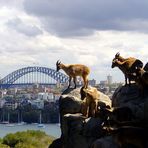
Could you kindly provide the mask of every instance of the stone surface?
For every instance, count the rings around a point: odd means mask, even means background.
[[[72,148],[83,148],[81,147],[87,148],[91,145],[93,141],[102,136],[103,133],[102,132],[100,128],[102,123],[102,120],[99,118],[88,118],[84,117],[81,113],[81,109],[82,101],[80,98],[80,88],[76,88],[78,89],[68,89],[63,92],[59,100],[60,108],[61,129],[62,134],[61,136],[64,142],[64,146],[67,148],[71,147]],[[111,106],[111,102],[110,98],[102,93],[101,94],[99,99],[99,103],[105,105]]]
[[[108,137],[98,139],[94,142],[93,143],[91,147],[92,148],[119,148],[119,146],[115,143],[114,139],[110,136],[106,136]]]
[[[106,134],[102,128],[102,123],[104,122],[104,118],[100,116],[86,118],[86,117],[82,115],[81,110],[82,101],[80,98],[80,89],[78,88],[76,89],[68,89],[64,91],[59,100],[60,108],[60,109],[61,135],[60,142],[62,148],[115,148],[119,147],[112,136],[106,136]],[[143,97],[140,93],[140,90],[138,86],[134,84],[131,84],[131,86],[122,86],[116,89],[116,90],[112,97],[112,102],[109,98],[109,97],[101,93],[101,97],[99,99],[99,105],[104,106],[109,106],[115,108],[119,108],[121,109],[117,110],[117,114],[119,117],[124,115],[127,117],[132,114],[132,119],[128,118],[124,118],[131,121],[135,121],[141,123],[139,124],[144,123],[147,127],[148,119],[148,95],[146,91]],[[127,110],[127,113],[124,114],[124,110]],[[133,113],[130,113],[130,109],[131,111]],[[136,124],[138,123],[134,124],[132,125],[138,125]],[[59,140],[58,143],[59,145]],[[62,145],[61,143],[62,140]],[[52,147],[55,148],[57,147]]]
[[[135,84],[130,85],[132,86],[122,86],[117,89],[114,94],[112,98],[112,107],[122,107],[126,106],[130,108],[131,109],[133,114],[135,117],[135,119],[140,120],[147,120],[148,118],[148,112],[147,114],[148,106],[148,95],[146,91],[143,97],[140,93],[140,90],[138,86]]]

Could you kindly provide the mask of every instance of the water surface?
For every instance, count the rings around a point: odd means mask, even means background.
[[[61,133],[60,131],[60,127],[59,124],[44,124],[45,126],[44,128],[40,127],[38,127],[38,124],[30,124],[20,125],[14,124],[9,126],[5,124],[0,124],[0,136],[1,138],[8,134],[9,133],[15,133],[19,131],[35,130],[40,130],[45,132],[46,134],[57,138],[60,137]]]

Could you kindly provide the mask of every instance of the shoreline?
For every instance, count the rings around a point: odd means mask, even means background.
[[[8,124],[0,124],[0,129],[1,133],[0,134],[0,138],[2,138],[8,134],[11,133],[15,133],[20,131],[21,133],[21,131],[34,130],[38,130],[43,131],[48,135],[56,138],[60,137],[61,134],[60,127],[58,124],[43,124],[46,126],[42,127],[38,127],[38,123],[34,124],[35,123],[31,124],[28,124],[18,125],[18,123],[15,124],[15,123],[10,124],[12,123]]]

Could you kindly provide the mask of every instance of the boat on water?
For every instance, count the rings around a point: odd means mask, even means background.
[[[25,125],[27,123],[25,122],[20,122],[16,124],[20,126],[22,125]]]
[[[38,123],[32,123],[30,124],[37,125],[38,125]]]
[[[7,121],[4,121],[0,122],[0,124],[9,124],[9,122]]]
[[[16,125],[14,124],[9,123],[5,125],[8,127],[14,127]]]
[[[40,128],[45,128],[45,125],[43,124],[38,124],[37,126]]]

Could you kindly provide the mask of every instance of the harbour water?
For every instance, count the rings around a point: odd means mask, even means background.
[[[0,124],[0,138],[1,138],[10,133],[15,133],[19,131],[35,130],[38,130],[43,131],[48,135],[52,136],[56,138],[60,137],[61,133],[60,131],[60,127],[59,124],[45,124],[44,127],[38,127],[38,124],[26,124],[22,125],[14,124],[10,125],[12,124],[9,125],[5,124]]]

